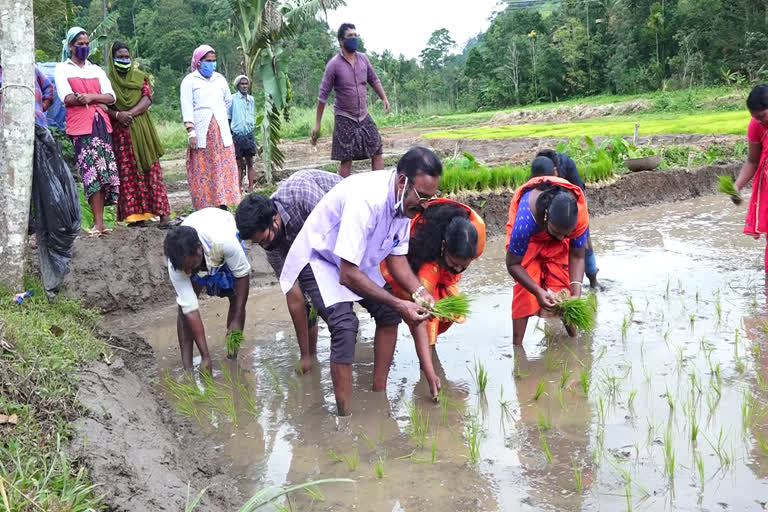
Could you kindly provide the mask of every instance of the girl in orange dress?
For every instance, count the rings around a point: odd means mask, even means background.
[[[581,285],[585,268],[585,248],[588,237],[588,214],[586,201],[582,190],[565,179],[551,176],[541,176],[530,180],[516,191],[510,203],[508,222],[506,226],[507,240],[506,262],[508,271],[515,281],[512,304],[513,334],[513,344],[521,345],[529,317],[551,309],[555,306],[555,292],[569,289],[571,295],[577,297],[581,295]],[[575,331],[569,329],[569,335],[575,335]]]
[[[458,202],[446,199],[431,200],[423,212],[412,219],[408,258],[409,263],[424,287],[436,300],[459,293],[458,286],[462,273],[472,261],[482,254],[485,244],[485,224],[481,217],[468,206]],[[432,318],[427,322],[427,329],[430,345],[434,346],[438,335],[446,331],[454,322]],[[395,295],[405,300],[410,300],[411,296],[407,291],[401,288],[389,273],[386,262],[382,262],[380,268],[383,276],[392,289]],[[455,318],[455,322],[463,323],[465,318]]]

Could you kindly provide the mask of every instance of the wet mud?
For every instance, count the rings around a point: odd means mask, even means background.
[[[224,390],[233,379],[242,382],[247,394],[236,399],[233,416],[203,410],[197,422],[172,409],[175,402],[163,374],[181,380],[172,303],[140,315],[112,317],[105,327],[112,332],[135,332],[150,344],[154,353],[126,365],[142,377],[127,388],[143,387],[161,402],[161,421],[186,425],[175,436],[181,445],[199,445],[209,459],[245,497],[266,485],[288,485],[319,478],[350,477],[356,482],[319,488],[322,496],[299,493],[290,502],[294,509],[383,511],[410,510],[618,510],[630,507],[640,510],[762,510],[768,486],[768,374],[765,301],[762,264],[764,243],[740,234],[745,211],[719,195],[684,199],[709,190],[692,186],[690,191],[671,194],[672,202],[596,216],[590,225],[602,282],[596,331],[570,339],[557,322],[531,319],[522,348],[511,345],[511,284],[504,268],[503,239],[491,240],[483,257],[469,268],[460,287],[474,298],[473,312],[465,325],[456,325],[440,337],[434,358],[445,387],[446,409],[430,402],[410,337],[402,327],[386,393],[371,393],[373,324],[363,312],[356,356],[352,417],[340,422],[335,416],[329,369],[329,334],[323,326],[313,369],[301,377],[294,369],[297,347],[283,297],[275,288],[256,289],[249,300],[245,342],[237,362],[225,362],[223,341],[226,301],[209,301],[202,310],[216,366],[213,385]],[[421,444],[414,432],[413,408],[430,418]],[[489,376],[487,389],[481,394],[473,374],[476,362],[482,363]],[[473,463],[468,449],[471,425],[477,425],[479,458]],[[112,454],[90,444],[85,460],[109,459]],[[126,478],[116,470],[99,474],[98,480]],[[637,187],[650,187],[641,173],[629,177]],[[658,190],[688,183],[683,175]],[[383,460],[383,478],[378,478],[375,466]],[[591,201],[610,186],[589,192]]]

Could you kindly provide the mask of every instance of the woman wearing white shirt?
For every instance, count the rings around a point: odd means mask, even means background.
[[[208,45],[202,45],[194,51],[191,64],[191,72],[183,80],[180,87],[180,99],[183,121],[188,132],[189,144],[187,155],[187,173],[190,192],[194,208],[198,210],[207,207],[218,207],[238,204],[240,200],[239,177],[227,112],[232,100],[227,80],[220,74],[215,72],[216,66],[216,51]]]

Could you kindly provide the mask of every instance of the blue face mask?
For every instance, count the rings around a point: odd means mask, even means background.
[[[358,39],[355,37],[351,37],[349,38],[345,38],[343,41],[343,45],[345,49],[349,52],[354,52],[357,50],[358,44]]]
[[[216,61],[202,61],[200,67],[200,74],[207,78],[211,77],[216,70]]]

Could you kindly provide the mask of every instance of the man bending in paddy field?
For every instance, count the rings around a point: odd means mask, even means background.
[[[409,324],[420,324],[414,335],[417,355],[434,398],[441,387],[432,362],[425,322],[429,316],[423,305],[434,305],[434,298],[427,292],[411,269],[407,260],[410,232],[410,219],[424,210],[424,206],[437,192],[442,165],[434,153],[426,148],[414,147],[399,160],[396,170],[384,170],[358,174],[341,182],[325,195],[309,216],[288,252],[280,279],[281,288],[286,294],[293,289],[296,282],[309,294],[313,304],[327,324],[331,335],[331,374],[339,416],[349,416],[352,385],[352,371],[359,323],[353,307],[355,301],[367,309],[375,321],[373,391],[384,391],[396,344],[398,325],[403,317]],[[394,297],[387,289],[378,267],[384,259],[395,280],[419,303]]]
[[[319,170],[303,170],[295,173],[282,182],[274,194],[269,198],[256,194],[249,195],[239,205],[235,216],[236,224],[242,238],[258,244],[266,251],[268,260],[279,280],[289,250],[310,214],[326,193],[344,179],[339,175]],[[318,332],[316,318],[306,292],[297,281],[286,295],[287,304],[295,330],[300,350],[302,372],[309,372],[311,365],[311,357],[316,354]]]
[[[177,332],[184,370],[192,369],[193,362],[193,341],[197,346],[202,359],[201,371],[209,371],[212,365],[203,324],[199,310],[198,295],[205,289],[209,296],[228,297],[230,304],[227,320],[227,335],[234,330],[243,330],[245,319],[245,308],[249,291],[249,275],[251,267],[239,237],[233,216],[227,211],[217,208],[206,208],[190,214],[180,226],[169,232],[164,241],[164,252],[168,260],[169,276],[176,292],[178,305]]]

